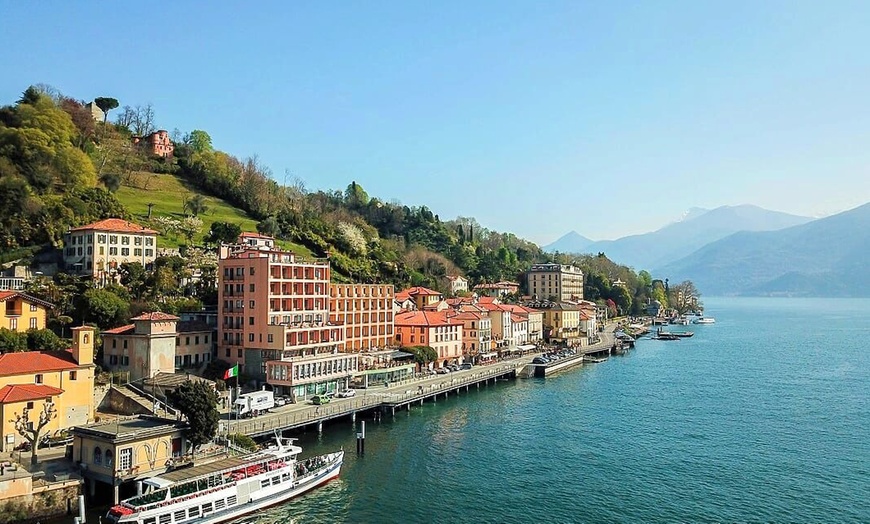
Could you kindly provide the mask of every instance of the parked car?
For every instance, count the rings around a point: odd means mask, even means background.
[[[353,389],[347,389],[338,393],[337,396],[340,398],[350,398],[355,396],[355,390]]]
[[[460,369],[465,370],[467,370],[472,369],[473,365],[470,363],[463,363],[460,367]]]
[[[284,397],[276,397],[275,400],[275,405],[281,407],[279,406],[283,406],[287,404],[287,399]]]
[[[440,367],[436,369],[436,373],[439,374],[447,374],[451,371],[445,367]]]
[[[533,364],[547,364],[548,362],[545,358],[541,357],[535,357],[532,361]]]
[[[312,399],[312,403],[316,405],[321,405],[329,403],[331,399],[328,396],[324,395],[315,395]]]

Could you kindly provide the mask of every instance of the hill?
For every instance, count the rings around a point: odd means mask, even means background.
[[[553,242],[542,247],[542,250],[546,252],[579,253],[586,252],[586,248],[595,242],[587,237],[581,235],[575,231],[571,231]]]
[[[210,195],[175,175],[140,172],[132,176],[130,185],[122,185],[113,195],[126,209],[134,222],[148,223],[148,204],[152,204],[151,217],[167,216],[178,219],[184,218],[187,214],[184,209],[184,200],[195,195],[202,195],[207,207],[206,211],[198,215],[203,222],[202,231],[194,237],[194,243],[201,243],[213,223],[218,221],[234,223],[240,226],[243,231],[257,231],[257,222],[249,214],[218,197]],[[175,248],[187,242],[181,235],[161,235],[159,243],[160,247]],[[302,256],[312,257],[311,251],[302,245],[287,241],[279,241],[283,248],[289,249]]]
[[[614,240],[594,242],[586,246],[586,251],[591,253],[604,252],[610,259],[632,267],[645,268],[662,267],[691,254],[705,245],[740,231],[772,231],[806,223],[813,219],[764,209],[753,205],[740,205],[738,206],[724,206],[707,211],[695,208],[680,220],[650,233],[629,236]]]
[[[690,279],[708,294],[718,295],[729,294],[811,296],[845,296],[870,297],[870,267],[866,262],[870,256],[870,203],[833,216],[777,231],[759,232],[740,232],[710,244],[682,259],[664,266],[655,272],[673,280]]]

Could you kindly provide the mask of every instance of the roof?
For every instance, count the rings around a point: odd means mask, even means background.
[[[42,384],[13,384],[0,388],[0,404],[20,402],[25,401],[38,400],[62,394],[64,390],[54,387]]]
[[[394,324],[398,326],[422,326],[431,327],[453,325],[462,325],[462,323],[453,317],[448,317],[447,311],[405,311],[394,316]]]
[[[169,314],[161,312],[147,312],[149,313],[144,313],[136,317],[131,318],[131,320],[138,321],[178,321],[179,317]]]
[[[242,232],[239,236],[239,238],[258,238],[265,239],[274,240],[274,238],[270,236],[261,234],[260,233],[250,232]]]
[[[489,317],[476,312],[470,311],[461,311],[451,315],[451,319],[452,318],[463,320],[477,320],[488,319]]]
[[[127,325],[102,331],[101,334],[106,335],[104,334],[118,335],[131,334],[135,329],[135,324],[129,324]]]
[[[70,430],[73,434],[82,435],[87,435],[116,443],[145,440],[154,436],[169,435],[184,430],[189,426],[186,422],[149,416],[139,416],[134,418],[108,420],[83,426],[75,426]]]
[[[416,296],[421,295],[425,296],[442,295],[440,292],[427,288],[420,286],[415,286],[402,291],[399,293],[407,293],[408,296]]]
[[[35,303],[49,308],[53,308],[53,304],[50,303],[19,291],[0,291],[0,302],[2,302],[19,296],[22,300]]]
[[[67,351],[28,351],[26,352],[19,352],[7,353],[0,355],[0,376],[5,376],[38,373],[42,372],[75,369],[81,367],[74,360],[71,353]]]
[[[152,234],[156,235],[157,231],[149,229],[143,226],[118,218],[110,218],[89,224],[70,229],[70,231],[103,231],[123,233],[133,233]]]

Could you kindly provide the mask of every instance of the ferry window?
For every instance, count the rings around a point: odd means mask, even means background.
[[[164,514],[159,516],[159,523],[162,524],[170,524],[172,520],[172,515],[170,514]]]
[[[276,485],[280,484],[281,480],[280,481],[280,476],[275,476],[277,477],[272,478],[272,485]]]
[[[188,517],[191,518],[198,517],[199,515],[199,507],[197,506],[198,507],[193,507],[189,508],[188,513]]]
[[[216,512],[225,508],[225,500],[223,499],[219,499],[214,502],[215,508]]]
[[[227,505],[230,506],[234,505],[237,503],[237,499],[235,495],[234,495],[227,498]]]
[[[202,506],[202,512],[204,513],[213,511],[212,503],[207,503]]]
[[[155,524],[156,520],[156,517],[149,517],[144,520],[144,524]]]
[[[179,522],[185,520],[186,518],[186,511],[184,510],[179,510],[181,511],[176,511],[174,514],[174,518],[175,522]]]
[[[263,479],[265,480],[261,480],[261,488],[265,488],[269,486],[270,484],[270,483],[269,479]]]

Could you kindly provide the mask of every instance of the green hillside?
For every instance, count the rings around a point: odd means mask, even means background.
[[[198,194],[202,194],[207,204],[207,210],[198,216],[204,221],[201,233],[194,238],[195,243],[201,242],[213,223],[219,221],[234,223],[240,226],[243,231],[256,231],[257,222],[246,213],[220,198],[209,196],[172,174],[139,173],[132,177],[129,185],[123,185],[113,194],[130,214],[132,221],[144,224],[148,222],[148,204],[152,202],[152,217],[167,216],[178,219],[186,217],[183,207],[184,200]],[[282,247],[305,257],[313,256],[309,249],[301,245],[282,240],[277,243]],[[180,235],[174,236],[161,236],[159,242],[161,247],[176,248],[181,244],[186,243],[186,239]]]

